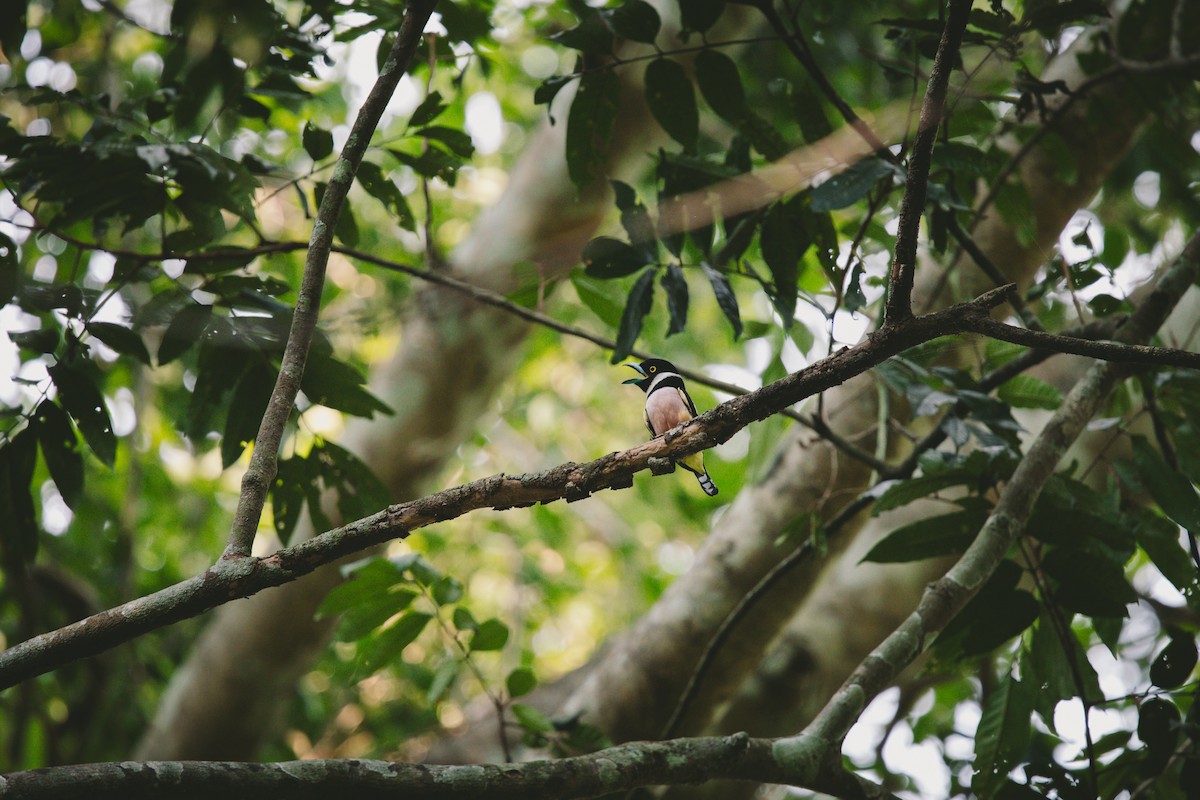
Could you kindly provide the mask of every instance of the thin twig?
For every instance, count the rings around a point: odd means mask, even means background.
[[[291,414],[300,386],[309,347],[315,334],[326,270],[335,227],[356,172],[386,105],[413,58],[424,27],[438,0],[410,0],[396,40],[374,84],[355,121],[322,200],[314,226],[290,331],[275,384],[256,438],[249,466],[243,476],[239,498],[223,559],[238,559],[249,555],[266,498],[277,471],[277,459],[283,431]]]
[[[888,292],[885,305],[885,327],[912,316],[911,299],[916,267],[917,238],[921,216],[924,210],[934,142],[942,119],[950,75],[956,61],[971,4],[971,0],[950,0],[948,15],[932,68],[909,158],[906,182],[900,210],[894,257],[888,280]]]

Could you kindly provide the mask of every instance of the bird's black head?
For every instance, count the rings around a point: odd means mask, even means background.
[[[634,384],[644,391],[648,390],[654,378],[663,373],[673,373],[677,372],[674,365],[663,359],[648,359],[638,364],[625,364],[638,372],[642,377],[623,381],[624,384]]]

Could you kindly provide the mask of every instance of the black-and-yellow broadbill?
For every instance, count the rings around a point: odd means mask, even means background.
[[[649,359],[637,364],[631,363],[625,364],[638,372],[641,377],[627,380],[622,383],[636,385],[646,393],[644,412],[644,421],[653,438],[697,416],[696,408],[685,387],[683,379],[673,364],[663,359]],[[711,497],[719,492],[704,467],[702,451],[677,459],[678,464],[696,475],[702,489]]]

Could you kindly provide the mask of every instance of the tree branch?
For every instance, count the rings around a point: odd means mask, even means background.
[[[885,325],[890,325],[912,316],[911,299],[916,267],[917,238],[920,220],[925,205],[928,177],[936,134],[942,119],[950,74],[958,57],[962,37],[972,0],[950,0],[948,15],[932,68],[910,156],[904,194],[900,210],[895,252],[890,272],[885,310]]]
[[[967,551],[944,577],[929,587],[914,613],[866,658],[801,735],[778,743],[776,748],[785,752],[794,744],[806,757],[813,737],[832,746],[839,745],[866,705],[924,651],[935,636],[979,590],[1025,528],[1039,494],[1065,453],[1101,406],[1116,383],[1130,372],[1128,366],[1107,362],[1094,365],[1064,400],[1058,411],[1032,444],[1012,476],[994,510]],[[1146,341],[1163,323],[1172,309],[1200,274],[1200,234],[1196,234],[1147,299],[1115,335],[1124,342]]]
[[[225,800],[254,800],[266,796],[288,800],[317,800],[345,793],[360,798],[422,797],[430,800],[486,797],[490,800],[560,800],[601,796],[648,786],[696,783],[723,777],[804,786],[852,798],[891,797],[881,787],[842,771],[840,763],[813,762],[784,769],[770,739],[755,739],[741,732],[730,736],[627,743],[584,756],[508,764],[466,765],[429,765],[353,759],[314,760],[268,763],[180,761],[106,763],[63,766],[12,773],[0,778],[0,794],[34,800],[86,795],[91,800],[152,796],[165,799],[219,796]]]
[[[268,491],[277,471],[277,459],[283,431],[290,416],[300,386],[309,348],[316,330],[325,275],[335,226],[359,165],[385,108],[399,81],[410,65],[423,31],[437,0],[410,0],[396,40],[380,70],[379,76],[358,114],[322,199],[311,237],[291,328],[282,358],[280,369],[256,438],[249,466],[242,479],[241,490],[223,559],[234,559],[249,555]]]

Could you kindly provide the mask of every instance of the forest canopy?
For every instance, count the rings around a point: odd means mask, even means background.
[[[1196,701],[1200,432],[1196,285],[1200,278],[1200,3],[1026,0],[844,4],[821,0],[552,2],[31,0],[0,9],[0,690],[0,794],[308,796],[338,791],[449,796],[1184,798],[1200,794],[1200,709]],[[654,437],[647,358],[687,385],[680,426]],[[719,495],[696,485],[697,453]]]

